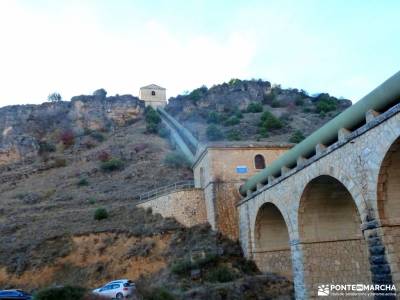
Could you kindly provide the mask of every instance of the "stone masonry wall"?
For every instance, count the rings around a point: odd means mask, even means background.
[[[286,250],[267,251],[261,252],[253,252],[253,259],[256,264],[262,272],[269,272],[276,273],[283,276],[287,277],[288,279],[292,279],[292,272],[291,253],[290,248]]]
[[[151,208],[154,213],[158,213],[165,217],[174,217],[179,222],[185,226],[190,227],[199,224],[206,223],[207,221],[206,211],[203,191],[200,189],[189,189],[191,190],[177,191],[148,201],[138,205],[138,207],[147,208]]]
[[[304,267],[305,285],[310,297],[316,296],[317,289],[318,285],[335,283],[342,284],[355,284],[360,283],[367,284],[371,284],[371,277],[369,268],[368,253],[368,248],[364,239],[360,240],[337,241],[306,244],[302,245],[304,260]],[[332,274],[338,274],[333,277]]]

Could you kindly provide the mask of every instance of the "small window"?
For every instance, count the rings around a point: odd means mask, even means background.
[[[152,96],[155,96],[156,94],[155,90],[154,92],[153,90],[151,93]]]
[[[255,168],[258,169],[264,169],[265,167],[265,160],[263,156],[264,155],[258,154],[255,157],[254,162],[255,160]]]

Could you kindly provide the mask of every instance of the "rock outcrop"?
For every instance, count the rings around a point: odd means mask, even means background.
[[[139,118],[144,109],[144,103],[137,98],[131,95],[127,95],[107,97],[104,95],[95,95],[91,96],[83,95],[74,97],[69,101],[48,102],[40,105],[25,105],[9,106],[0,108],[0,165],[13,162],[32,157],[37,156],[40,146],[40,142],[49,140],[56,141],[62,132],[70,131],[77,135],[81,134],[88,130],[97,130],[102,131],[109,130],[117,126],[121,126],[134,121]]]

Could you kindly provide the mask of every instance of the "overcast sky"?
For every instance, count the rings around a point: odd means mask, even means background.
[[[247,0],[173,1],[132,0],[54,1],[30,0],[21,1],[3,0],[0,5],[0,106],[13,104],[40,103],[46,100],[48,94],[57,90],[66,101],[75,95],[92,93],[95,89],[105,88],[110,95],[127,93],[137,95],[140,86],[155,83],[167,88],[168,97],[204,85],[210,86],[235,78],[247,79],[260,78],[289,87],[306,89],[309,93],[326,92],[356,101],[400,69],[400,0],[378,0],[258,1]]]

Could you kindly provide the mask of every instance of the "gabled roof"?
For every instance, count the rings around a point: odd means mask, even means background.
[[[166,90],[166,89],[162,87],[155,84],[149,84],[151,85],[144,86],[139,89],[155,89],[162,90]]]

